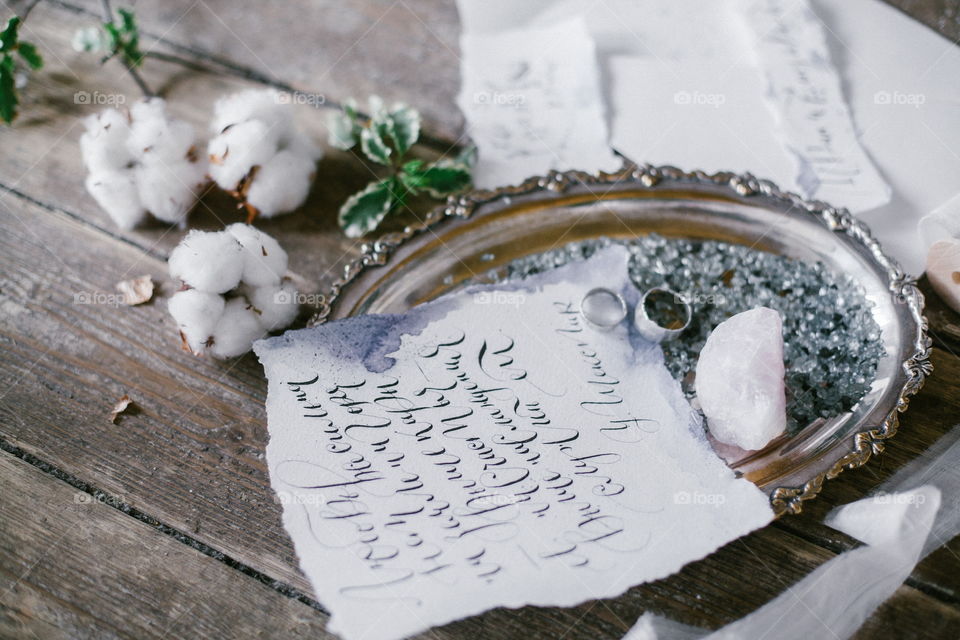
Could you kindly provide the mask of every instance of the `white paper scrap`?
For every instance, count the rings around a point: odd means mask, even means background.
[[[797,167],[796,180],[805,196],[858,211],[868,210],[890,201],[891,191],[861,145],[843,93],[841,79],[833,66],[821,22],[806,0],[744,0],[742,14],[748,26],[749,39],[754,48],[757,62],[767,77],[767,98],[777,120],[784,145],[793,156]]]
[[[585,327],[577,308],[584,294],[600,282],[634,303],[638,296],[627,276],[627,250],[614,246],[588,260],[533,277],[516,286],[478,288],[396,315],[356,317],[258,342],[255,346],[269,381],[267,458],[272,484],[284,506],[283,521],[319,601],[331,611],[330,630],[350,639],[379,640],[399,638],[498,606],[571,606],[587,600],[615,596],[636,584],[664,577],[732,540],[770,522],[773,514],[765,493],[734,474],[709,447],[701,424],[665,367],[659,347],[640,338],[627,320],[606,333]]]
[[[468,31],[461,35],[461,87],[458,103],[467,120],[469,134],[478,148],[478,160],[473,176],[477,187],[488,188],[520,183],[525,178],[555,170],[613,171],[622,164],[610,150],[593,42],[582,19],[575,18],[542,28],[473,34]]]
[[[758,70],[752,67],[688,61],[668,64],[648,57],[630,56],[614,56],[608,61],[612,81],[612,146],[635,162],[672,165],[687,170],[750,172],[760,177],[776,180],[783,188],[796,190],[794,164],[777,137],[773,117],[762,99],[764,81]]]

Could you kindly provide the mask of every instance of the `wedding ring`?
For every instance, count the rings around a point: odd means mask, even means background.
[[[660,342],[674,338],[681,333],[690,325],[692,318],[692,308],[688,301],[679,294],[665,287],[654,287],[645,292],[637,306],[635,313],[635,325],[641,335],[648,340],[655,342]]]
[[[585,294],[580,304],[580,313],[589,325],[599,330],[609,330],[623,321],[627,314],[627,306],[622,296],[614,291],[602,287],[592,289]]]

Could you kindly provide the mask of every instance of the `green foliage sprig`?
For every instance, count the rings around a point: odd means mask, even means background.
[[[17,115],[19,102],[17,91],[16,67],[18,56],[30,69],[37,70],[43,66],[43,60],[36,46],[19,38],[19,29],[23,22],[19,16],[13,16],[7,23],[4,29],[0,33],[0,118],[9,125]]]
[[[141,50],[139,29],[134,11],[122,8],[118,9],[115,17],[108,0],[104,0],[102,23],[99,27],[86,27],[75,32],[72,43],[76,51],[103,52],[101,63],[117,58],[124,66],[146,97],[154,95],[137,70],[142,65],[145,55]]]
[[[452,160],[442,160],[430,163],[419,159],[408,159],[409,151],[419,138],[421,119],[417,111],[399,102],[388,109],[379,97],[374,96],[369,99],[370,118],[365,118],[359,113],[355,102],[351,100],[344,104],[342,111],[332,113],[329,119],[329,141],[332,146],[345,150],[359,146],[362,154],[375,163],[388,167],[389,172],[386,177],[370,182],[365,188],[348,198],[339,211],[338,221],[341,228],[349,238],[359,237],[375,229],[387,215],[403,207],[409,198],[422,192],[437,199],[467,189],[471,184],[470,163],[468,154]]]

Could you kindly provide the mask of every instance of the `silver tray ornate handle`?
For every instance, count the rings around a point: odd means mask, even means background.
[[[829,268],[850,274],[862,286],[872,305],[885,350],[870,390],[848,413],[812,422],[795,435],[781,437],[762,450],[727,463],[766,492],[777,515],[800,512],[803,501],[816,497],[824,481],[867,462],[898,429],[899,417],[932,370],[923,296],[894,260],[886,256],[866,226],[846,211],[818,201],[809,201],[749,174],[685,172],[673,167],[628,165],[614,173],[555,172],[496,190],[478,190],[453,198],[429,213],[423,221],[363,246],[362,255],[350,263],[323,299],[310,325],[357,314],[398,312],[451,291],[522,256],[538,253],[575,241],[598,237],[631,238],[653,232],[664,236],[728,241],[799,259],[824,262]]]

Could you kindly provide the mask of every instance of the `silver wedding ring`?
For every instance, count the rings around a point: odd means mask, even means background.
[[[665,287],[654,287],[645,292],[638,303],[635,313],[635,325],[639,333],[648,340],[655,342],[660,342],[674,338],[681,333],[690,325],[692,318],[692,308],[688,301],[681,295]]]
[[[605,330],[611,329],[623,321],[627,314],[627,307],[626,303],[621,295],[609,289],[598,287],[587,292],[582,299],[580,305],[580,313],[587,323],[596,329]]]

